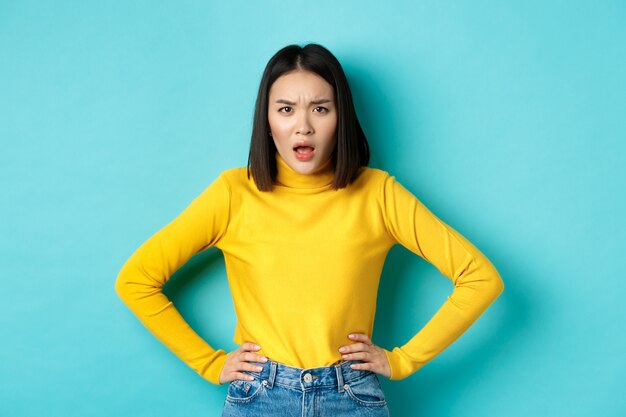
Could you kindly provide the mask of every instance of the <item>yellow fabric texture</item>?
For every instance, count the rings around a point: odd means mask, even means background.
[[[116,282],[116,292],[150,331],[189,366],[210,382],[217,384],[228,353],[213,348],[190,327],[162,291],[162,287],[173,273],[193,255],[212,246],[222,250],[237,317],[234,340],[238,345],[250,340],[259,345],[263,354],[274,360],[291,366],[306,368],[330,365],[342,360],[337,348],[348,343],[347,334],[357,332],[372,335],[380,276],[387,252],[394,245],[399,243],[432,264],[454,284],[454,289],[433,318],[405,345],[385,351],[391,367],[391,379],[402,379],[415,372],[459,337],[502,292],[503,284],[496,269],[482,253],[462,236],[435,216],[413,195],[385,171],[364,167],[357,180],[347,188],[336,190],[329,188],[334,175],[328,162],[316,174],[302,175],[292,170],[277,153],[278,181],[272,192],[260,192],[243,167],[225,171],[194,200],[180,215],[144,243],[123,265]]]

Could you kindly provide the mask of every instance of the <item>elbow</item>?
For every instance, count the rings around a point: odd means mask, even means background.
[[[162,283],[150,277],[144,269],[142,265],[129,260],[122,268],[119,273],[115,282],[114,287],[116,293],[126,306],[137,315],[144,316],[148,316],[156,314],[164,308],[168,303],[167,297],[163,297],[162,288]]]
[[[130,298],[130,293],[128,289],[128,283],[127,276],[124,272],[124,268],[118,275],[114,285],[114,289],[119,298],[126,303],[127,303]]]
[[[469,286],[473,288],[476,292],[480,294],[480,297],[485,308],[496,300],[500,296],[504,289],[504,284],[500,275],[494,266],[490,262],[486,262],[482,266]]]
[[[137,271],[130,262],[127,262],[119,272],[114,285],[114,289],[119,298],[127,305],[132,304],[132,301],[137,298],[137,292],[139,289],[137,285]]]
[[[466,287],[473,290],[474,294],[480,294],[479,297],[485,302],[489,304],[500,296],[504,289],[504,283],[499,273],[493,264],[485,258],[483,262],[472,262],[470,267],[459,278],[455,283],[455,287]]]
[[[490,279],[488,280],[489,284],[489,291],[492,297],[492,301],[498,298],[502,293],[504,289],[504,283],[500,275],[496,269],[493,266],[490,275]]]
[[[497,291],[496,298],[500,296],[504,290],[504,285],[503,281],[499,275],[497,277]]]

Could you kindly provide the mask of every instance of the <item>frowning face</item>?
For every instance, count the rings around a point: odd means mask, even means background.
[[[302,174],[309,174],[314,173],[331,157],[336,145],[337,115],[333,87],[321,77],[313,72],[301,70],[295,70],[279,77],[272,85],[269,92],[268,117],[270,128],[275,145],[281,157],[293,170]]]

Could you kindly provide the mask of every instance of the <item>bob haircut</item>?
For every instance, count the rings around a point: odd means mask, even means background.
[[[296,45],[289,45],[280,50],[269,60],[262,77],[256,101],[247,173],[252,176],[258,189],[262,191],[271,191],[276,180],[277,170],[275,155],[277,149],[271,136],[268,118],[268,104],[270,88],[279,77],[294,70],[303,70],[312,72],[322,77],[333,87],[337,111],[336,146],[330,158],[334,174],[332,188],[336,190],[347,187],[358,177],[361,167],[368,165],[370,156],[369,145],[357,117],[347,79],[339,62],[333,54],[321,45],[309,44],[303,47]]]

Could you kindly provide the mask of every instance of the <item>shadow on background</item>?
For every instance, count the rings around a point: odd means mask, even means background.
[[[172,301],[176,300],[180,300],[187,296],[188,292],[193,290],[193,287],[200,285],[203,280],[211,278],[218,271],[222,269],[224,264],[222,255],[220,251],[214,248],[210,248],[195,255],[179,268],[165,285],[163,291]]]
[[[498,262],[498,258],[491,255],[491,259],[505,282],[505,291],[473,326],[479,327],[484,316],[488,315],[489,327],[478,330],[472,327],[454,343],[410,377],[397,381],[380,378],[389,403],[391,415],[445,415],[454,398],[460,394],[470,391],[481,376],[491,374],[500,360],[505,361],[508,355],[516,355],[515,349],[523,352],[524,346],[522,339],[531,327],[540,325],[541,310],[535,308],[531,309],[532,297],[527,288],[521,288],[520,284],[528,272],[504,262]],[[390,252],[382,275],[378,298],[378,306],[374,334],[374,342],[390,350],[405,343],[427,323],[452,290],[451,282],[426,262],[401,246],[395,246]]]
[[[175,273],[164,287],[164,292],[175,305],[181,314],[194,330],[215,349],[223,349],[228,352],[238,346],[232,341],[236,320],[230,289],[228,284],[222,252],[218,249],[213,247],[195,255]]]

